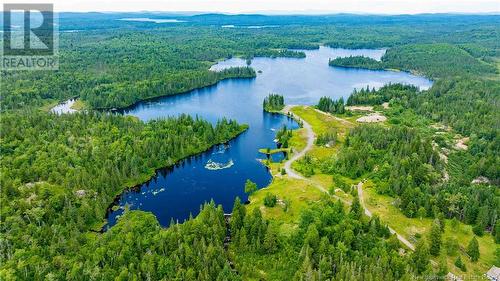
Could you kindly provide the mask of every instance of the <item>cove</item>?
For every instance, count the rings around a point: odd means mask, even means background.
[[[285,125],[290,128],[299,128],[294,121],[284,115],[265,113],[262,109],[262,101],[270,92],[282,94],[287,104],[297,104],[314,105],[323,96],[346,99],[355,88],[359,89],[366,86],[378,88],[388,83],[402,83],[415,85],[423,89],[429,88],[432,84],[430,80],[404,72],[378,71],[329,67],[328,62],[330,58],[359,55],[380,59],[386,50],[351,50],[322,47],[318,50],[307,50],[305,59],[285,58],[253,58],[251,65],[258,73],[256,79],[236,79],[224,80],[213,86],[195,90],[179,95],[169,96],[141,102],[121,113],[135,116],[144,121],[167,116],[174,116],[185,113],[215,122],[222,117],[230,118],[249,125],[249,129],[226,145],[215,146],[203,153],[186,159],[173,167],[159,170],[154,178],[147,182],[123,193],[118,199],[116,207],[108,212],[108,227],[113,226],[126,208],[133,210],[138,209],[154,213],[162,226],[168,226],[172,220],[180,222],[198,214],[201,204],[213,199],[216,204],[221,204],[226,212],[230,212],[235,198],[240,197],[244,203],[247,199],[244,189],[244,183],[248,178],[262,188],[270,182],[271,176],[267,168],[257,160],[267,157],[257,151],[261,148],[275,148],[275,131]],[[215,71],[229,67],[247,65],[245,60],[234,58],[219,63],[211,68]],[[279,161],[284,155],[273,155],[273,161]]]

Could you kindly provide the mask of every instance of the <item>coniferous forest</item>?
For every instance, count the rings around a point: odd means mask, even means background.
[[[284,98],[282,95],[276,94],[270,94],[265,98],[263,102],[263,107],[265,111],[271,112],[275,112],[279,111],[283,109],[285,104],[284,102]]]
[[[475,237],[494,237],[490,246],[497,249],[500,242],[499,202],[500,166],[500,17],[495,15],[335,16],[235,16],[211,14],[186,17],[187,23],[163,26],[145,22],[134,23],[116,20],[128,14],[61,13],[60,69],[56,71],[1,72],[0,107],[0,280],[410,280],[426,276],[444,276],[450,269],[435,257],[449,244],[475,263],[483,253]],[[368,179],[375,184],[377,194],[393,198],[394,206],[409,218],[425,218],[435,220],[431,230],[436,238],[417,240],[415,251],[400,251],[405,247],[378,216],[367,217],[356,194],[345,183],[350,206],[325,195],[300,210],[297,221],[281,221],[267,217],[260,211],[288,205],[287,201],[268,195],[266,205],[248,208],[237,198],[229,221],[217,202],[207,202],[196,217],[162,228],[153,214],[141,211],[127,211],[108,231],[102,231],[107,210],[117,195],[151,178],[157,169],[170,166],[187,157],[205,151],[214,145],[227,142],[247,130],[247,125],[223,118],[213,124],[200,118],[186,115],[143,122],[134,117],[112,113],[105,110],[126,108],[140,101],[214,85],[225,79],[254,79],[258,74],[251,66],[230,68],[219,72],[208,70],[215,62],[229,58],[280,57],[305,58],[304,50],[317,49],[320,45],[345,48],[388,48],[381,61],[361,57],[331,58],[329,66],[406,71],[428,77],[435,83],[427,91],[403,84],[388,84],[377,89],[357,88],[348,99],[321,98],[315,108],[323,112],[342,115],[349,113],[345,105],[370,105],[378,109],[386,102],[387,123],[356,126],[343,135],[333,129],[319,135],[316,145],[337,144],[335,156],[317,161],[306,154],[311,170],[354,180]],[[460,248],[440,235],[446,219],[473,226],[470,244]],[[76,96],[82,107],[79,113],[56,115],[49,108]],[[263,105],[266,111],[280,111],[284,106],[284,96],[271,94]],[[277,134],[278,141],[286,148],[294,144],[293,132],[284,127]],[[225,24],[281,26],[277,28],[219,28]],[[452,136],[467,138],[467,150],[454,149],[456,141]],[[454,266],[461,269],[466,266],[458,255]],[[497,251],[493,265],[500,266],[500,250]],[[436,133],[436,123],[445,128],[442,134]]]

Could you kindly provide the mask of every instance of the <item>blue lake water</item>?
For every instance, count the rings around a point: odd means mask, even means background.
[[[389,83],[403,83],[416,85],[423,89],[429,88],[433,84],[430,80],[403,72],[361,70],[357,69],[336,68],[328,66],[329,58],[357,55],[363,55],[379,60],[385,50],[351,50],[322,47],[318,50],[305,51],[307,57],[303,59],[283,58],[254,58],[251,65],[259,73],[255,79],[232,79],[219,82],[217,85],[192,91],[183,95],[170,96],[142,102],[124,112],[145,121],[164,116],[173,116],[183,113],[200,116],[212,122],[223,117],[230,118],[249,125],[250,129],[226,145],[217,146],[201,154],[187,159],[176,166],[168,169],[160,170],[153,179],[133,190],[124,192],[119,199],[119,209],[109,213],[109,226],[115,224],[117,219],[123,212],[126,205],[130,209],[138,209],[154,213],[162,226],[168,226],[171,220],[182,222],[191,215],[196,216],[201,204],[212,199],[218,204],[222,204],[225,212],[230,212],[235,198],[239,196],[244,202],[248,199],[244,191],[244,184],[247,178],[257,183],[260,188],[265,187],[271,180],[270,172],[257,160],[265,158],[257,149],[277,146],[274,142],[275,132],[285,124],[290,128],[298,128],[293,120],[281,115],[262,112],[262,101],[270,92],[282,94],[287,104],[316,104],[322,95],[335,98],[348,97],[353,90],[368,86],[377,88]],[[245,60],[234,58],[212,66],[213,71],[227,67],[247,65]],[[223,165],[233,163],[229,168],[217,170],[210,170],[204,167],[210,161]]]

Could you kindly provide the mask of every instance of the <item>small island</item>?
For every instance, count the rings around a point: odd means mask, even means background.
[[[284,97],[282,95],[270,93],[264,100],[263,103],[263,107],[264,111],[276,113],[281,111],[284,107],[285,105],[284,101]]]
[[[329,64],[330,66],[350,68],[358,68],[374,70],[382,70],[386,68],[383,62],[375,60],[375,59],[363,56],[350,56],[348,57],[338,57],[334,59],[329,59]]]

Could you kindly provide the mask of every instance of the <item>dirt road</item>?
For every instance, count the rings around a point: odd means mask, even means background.
[[[357,186],[357,191],[360,203],[363,208],[365,213],[368,217],[372,217],[373,215],[371,211],[367,209],[364,203],[363,188],[363,182],[359,182]],[[397,237],[399,241],[405,245],[410,249],[413,251],[415,250],[415,246],[405,238],[399,234],[393,229],[389,226],[389,232],[390,230],[391,234],[396,234]]]
[[[324,187],[316,183],[311,180],[304,177],[295,171],[291,168],[292,163],[296,161],[303,156],[309,151],[313,148],[316,138],[311,125],[301,118],[295,115],[294,116],[295,119],[302,122],[303,127],[306,131],[307,137],[307,143],[304,149],[294,154],[290,159],[285,162],[284,167],[287,175],[292,178],[304,180],[308,182],[320,190],[326,193],[330,193]],[[357,190],[360,202],[363,208],[365,213],[368,217],[372,217],[373,215],[370,210],[365,207],[362,187],[364,182],[360,182],[357,186]],[[389,227],[389,229],[392,234],[396,234],[398,240],[412,250],[416,250],[415,249],[414,245],[398,233],[393,229]],[[288,105],[281,111],[285,114],[291,113],[290,109],[294,107],[294,105]],[[351,203],[346,200],[335,195],[331,195],[331,196],[340,200],[349,205]],[[337,117],[333,117],[344,122],[352,123],[346,120]]]
[[[305,179],[303,176],[294,171],[291,167],[292,163],[305,155],[309,151],[313,148],[315,141],[316,137],[312,129],[311,125],[301,118],[295,115],[294,114],[294,119],[302,122],[303,127],[306,131],[307,137],[307,143],[304,149],[300,151],[293,154],[291,158],[284,163],[284,168],[288,176],[292,178],[299,179]],[[291,105],[288,105],[283,109],[283,113],[286,114],[291,113],[290,109],[295,106]]]

